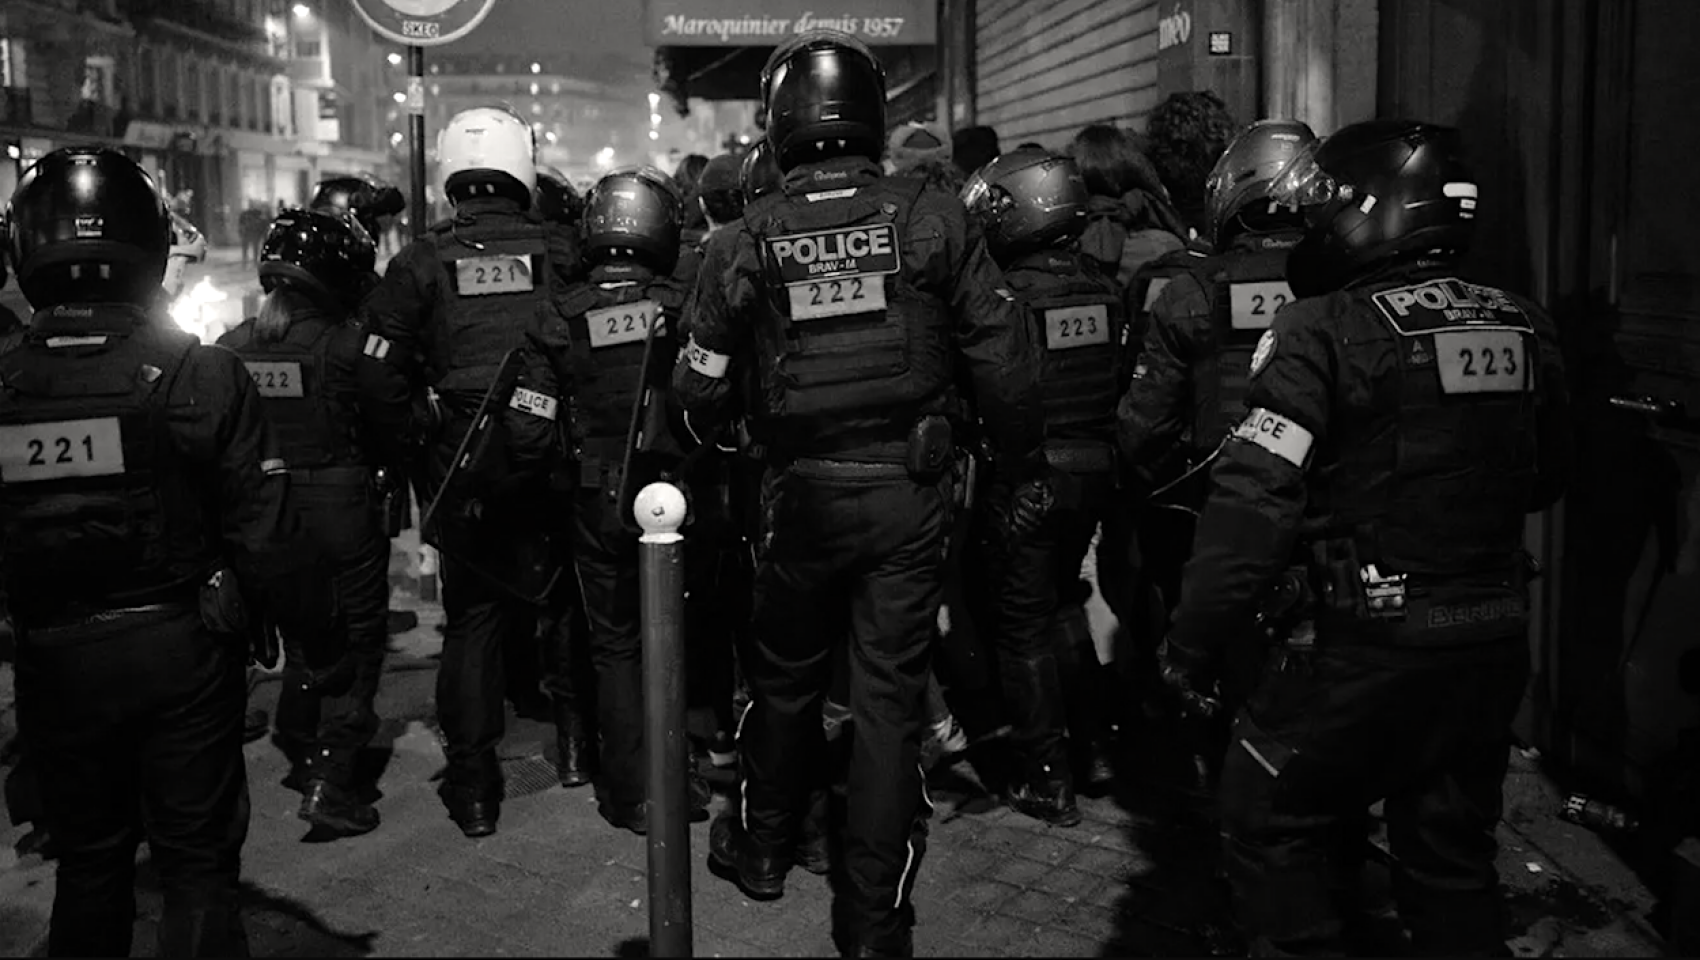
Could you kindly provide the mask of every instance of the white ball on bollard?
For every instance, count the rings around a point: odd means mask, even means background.
[[[643,532],[643,540],[650,542],[667,542],[680,537],[678,532],[686,519],[687,503],[683,492],[673,484],[662,482],[647,484],[638,494],[634,501],[635,520]]]

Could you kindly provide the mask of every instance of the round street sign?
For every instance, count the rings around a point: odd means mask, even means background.
[[[496,0],[352,0],[354,8],[367,23],[381,35],[400,44],[424,47],[443,45],[464,37],[480,24],[495,5]]]

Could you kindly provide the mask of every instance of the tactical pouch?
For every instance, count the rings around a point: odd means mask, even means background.
[[[203,622],[209,631],[221,636],[243,636],[248,632],[250,621],[247,605],[240,592],[234,572],[226,567],[214,572],[201,586],[199,592],[199,607]]]
[[[942,415],[927,415],[918,419],[909,434],[905,465],[910,477],[918,484],[929,485],[938,483],[952,463],[954,452],[953,434],[949,420]]]
[[[1320,611],[1334,615],[1362,620],[1368,618],[1368,610],[1361,577],[1362,566],[1354,538],[1348,536],[1318,540],[1311,545],[1314,583],[1321,591]]]

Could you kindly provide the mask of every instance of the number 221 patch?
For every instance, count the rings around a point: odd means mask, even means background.
[[[119,420],[113,417],[73,421],[0,426],[0,482],[21,483],[77,477],[118,476],[126,472]]]

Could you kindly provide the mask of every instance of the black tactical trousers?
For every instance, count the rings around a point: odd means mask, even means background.
[[[914,923],[910,896],[925,849],[925,823],[931,812],[920,767],[922,731],[937,614],[942,598],[942,567],[949,516],[946,490],[918,485],[903,475],[832,477],[799,465],[770,473],[764,482],[764,542],[758,549],[752,640],[742,667],[753,698],[739,733],[743,827],[757,844],[777,851],[791,848],[826,754],[821,710],[833,673],[832,638],[848,633],[853,734],[843,855],[849,883],[835,909],[840,934],[874,950],[895,950]]]
[[[686,622],[688,702],[693,711],[706,711],[711,721],[708,732],[733,733],[737,721],[733,714],[734,678],[734,651],[748,633],[754,570],[753,552],[744,532],[752,522],[760,482],[759,465],[745,456],[715,454],[704,459],[688,479],[692,495],[692,523],[685,531]]]
[[[355,757],[377,731],[379,723],[374,706],[387,640],[389,542],[379,527],[368,485],[363,482],[340,484],[303,484],[292,487],[293,500],[299,505],[303,534],[317,542],[322,562],[328,565],[336,600],[336,621],[326,626],[326,636],[301,637],[282,630],[286,662],[277,712],[277,727],[292,749],[303,749],[308,774],[342,787],[350,787]]]
[[[588,644],[596,681],[597,726],[601,735],[599,798],[624,808],[646,800],[646,771],[643,750],[644,704],[639,600],[638,533],[625,523],[613,489],[580,488],[572,538],[572,552],[589,631]]]
[[[513,633],[535,630],[536,608],[486,579],[464,563],[446,554],[442,555],[442,596],[446,621],[444,647],[437,676],[436,697],[439,722],[446,742],[447,769],[444,780],[449,787],[468,791],[485,800],[500,800],[503,782],[496,750],[505,732],[505,651]]]
[[[197,608],[184,606],[76,626],[21,631],[17,668],[21,732],[31,745],[59,854],[48,950],[52,956],[129,956],[135,917],[136,848],[145,838],[164,893],[158,955],[174,957],[246,956],[248,950],[238,911],[240,855],[248,830],[249,800],[243,753],[246,648],[240,639],[210,634]]]
[[[1393,890],[1416,952],[1426,955],[1486,955],[1504,951],[1495,839],[1513,721],[1530,672],[1527,643],[1521,631],[1496,643],[1456,648],[1396,648],[1350,644],[1349,638],[1322,637],[1323,648],[1306,659],[1284,652],[1274,657],[1265,679],[1236,719],[1220,785],[1226,863],[1243,930],[1263,955],[1344,953],[1339,902],[1358,882],[1340,851],[1362,843],[1362,811],[1382,798],[1392,852],[1399,862]]]
[[[1100,517],[1114,493],[1113,478],[1107,474],[1079,475],[1081,501],[1069,509],[1053,511],[1035,533],[1010,543],[989,528],[982,531],[987,579],[983,622],[996,662],[1006,716],[1011,724],[1011,741],[1024,763],[1023,776],[1037,784],[1066,780],[1069,768],[1064,733],[1083,742],[1097,738],[1101,720],[1095,686],[1098,662],[1079,589],[1081,566]]]

